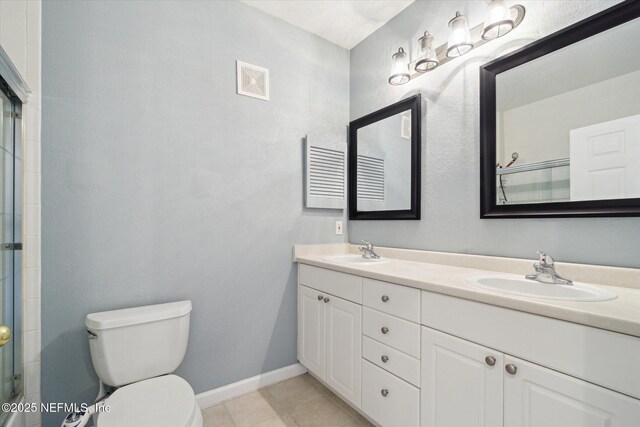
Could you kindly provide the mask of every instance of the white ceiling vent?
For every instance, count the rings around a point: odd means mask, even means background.
[[[269,71],[268,69],[237,60],[236,62],[237,70],[237,93],[239,94],[269,101]]]
[[[385,197],[384,164],[384,159],[362,155],[357,155],[357,195],[358,199],[369,200],[375,200],[384,201]]]
[[[344,209],[345,199],[346,144],[323,144],[311,143],[308,136],[306,139],[306,188],[305,207],[310,208]]]

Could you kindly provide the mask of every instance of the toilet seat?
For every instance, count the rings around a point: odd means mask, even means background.
[[[202,417],[192,388],[185,380],[175,375],[166,375],[137,382],[117,389],[104,403],[110,407],[110,411],[99,414],[97,422],[98,427],[202,427]]]

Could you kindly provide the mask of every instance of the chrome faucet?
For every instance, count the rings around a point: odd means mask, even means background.
[[[363,253],[362,257],[366,259],[378,259],[381,257],[374,252],[374,247],[369,241],[363,240],[361,241],[365,245],[359,246],[359,250]]]
[[[535,274],[527,275],[525,277],[531,280],[535,280],[542,283],[565,285],[571,285],[573,284],[572,280],[564,279],[555,271],[554,260],[551,256],[541,251],[537,251],[539,258],[538,262],[533,265],[536,272]]]

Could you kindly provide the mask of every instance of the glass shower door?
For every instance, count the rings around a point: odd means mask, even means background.
[[[8,402],[20,395],[22,388],[22,304],[21,262],[22,214],[22,131],[21,104],[0,77],[0,108],[2,112],[0,119],[0,212],[2,216],[0,222],[0,299],[0,403]],[[0,426],[8,415],[0,412]]]

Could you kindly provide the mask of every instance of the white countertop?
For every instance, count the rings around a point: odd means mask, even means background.
[[[467,283],[466,279],[480,276],[493,275],[513,276],[513,274],[503,273],[494,271],[390,258],[386,258],[388,262],[363,265],[354,265],[341,262],[335,262],[324,259],[329,255],[307,254],[298,254],[294,257],[296,262],[378,280],[384,281],[489,304],[576,323],[630,335],[640,338],[640,289],[599,285],[605,287],[619,296],[614,300],[598,302],[583,302],[547,300],[521,297],[499,293],[475,287]]]

